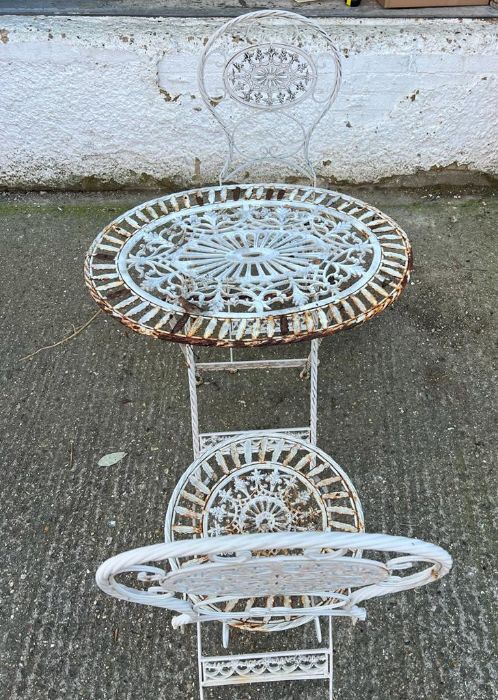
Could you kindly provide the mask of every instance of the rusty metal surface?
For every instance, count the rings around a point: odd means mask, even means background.
[[[409,280],[412,256],[407,236],[394,221],[374,207],[347,195],[311,187],[270,184],[211,187],[165,196],[140,205],[114,220],[97,236],[86,257],[85,279],[93,299],[107,312],[134,331],[153,337],[194,345],[213,345],[223,347],[249,347],[284,344],[326,336],[362,323],[377,315],[397,298]],[[200,274],[192,262],[202,249],[198,240],[188,249],[189,242],[196,236],[195,224],[216,226],[215,234],[224,226],[222,243],[231,245],[240,224],[237,217],[247,216],[248,208],[253,218],[272,217],[272,221],[238,244],[237,253],[260,261],[257,235],[267,235],[268,226],[273,226],[272,233],[294,240],[284,263],[299,261],[298,273],[281,274],[280,259],[253,277],[247,264],[239,278]],[[303,228],[274,224],[275,220],[302,210],[306,210]],[[309,249],[318,251],[319,260],[299,259]],[[266,248],[264,253],[275,256],[276,246]],[[229,220],[220,222],[227,210]],[[134,277],[128,272],[133,267]]]
[[[165,519],[165,541],[182,541],[199,538],[254,533],[298,531],[332,531],[354,533],[365,531],[364,517],[359,496],[349,477],[333,459],[318,448],[293,436],[277,433],[258,432],[231,437],[204,451],[199,458],[188,467],[174,489]],[[288,629],[305,621],[302,617],[276,615],[269,621],[246,619],[240,621],[236,619],[229,623],[244,629],[271,631]],[[234,611],[236,607],[233,603],[214,605],[213,610]],[[267,601],[268,605],[286,605],[284,600]],[[293,603],[294,608],[305,604],[298,597]],[[324,598],[321,604],[326,604],[328,599]]]

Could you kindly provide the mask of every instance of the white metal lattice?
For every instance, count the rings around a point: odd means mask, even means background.
[[[362,532],[364,528],[363,514],[359,497],[350,479],[337,463],[316,446],[283,432],[267,433],[261,431],[236,435],[203,451],[199,457],[185,472],[177,484],[170,500],[165,521],[165,541],[175,541],[200,537],[215,537],[234,534],[323,531]],[[275,614],[269,622],[247,618],[237,626],[251,630],[275,631],[303,624],[310,618],[286,615],[280,618]],[[231,617],[242,613],[245,607],[233,601],[220,600],[209,604],[197,597],[196,603],[220,612],[230,612]],[[287,601],[273,597],[271,601],[262,601],[261,605],[307,607],[306,598]],[[330,605],[331,601],[325,596],[317,605]],[[181,569],[182,562],[170,561],[171,567]]]
[[[288,343],[325,336],[367,321],[395,301],[408,282],[411,263],[411,248],[406,236],[396,223],[374,207],[349,196],[323,189],[279,184],[210,187],[169,195],[140,205],[112,221],[95,240],[86,258],[85,275],[91,294],[102,307],[132,329],[147,335],[193,345],[214,345],[222,347],[253,347]]]
[[[332,617],[366,618],[360,603],[371,598],[424,585],[445,576],[452,566],[451,558],[442,548],[415,539],[364,533],[362,508],[353,484],[335,461],[318,448],[283,433],[256,433],[233,436],[203,452],[184,474],[172,494],[165,520],[165,543],[126,552],[103,562],[97,573],[97,584],[108,594],[125,600],[166,608],[179,614],[173,620],[173,627],[197,622],[199,675],[201,699],[205,688],[221,685],[318,678],[328,679],[330,699],[333,687]],[[321,643],[320,617],[329,618],[329,646],[292,652],[206,657],[202,649],[201,623],[211,621],[222,623],[224,646],[228,644],[230,626],[260,632],[276,632],[312,622]],[[402,554],[387,559],[378,553]]]
[[[316,177],[309,153],[310,140],[315,127],[329,109],[337,94],[341,80],[341,64],[339,54],[331,39],[316,22],[295,13],[276,10],[263,10],[246,14],[229,21],[213,34],[202,53],[198,73],[199,90],[205,104],[222,127],[227,138],[228,152],[220,177],[220,183],[228,179],[239,179],[242,173],[253,166],[268,163],[288,166],[316,183]]]
[[[365,618],[365,610],[358,605],[367,599],[422,586],[440,579],[448,573],[452,565],[451,557],[441,547],[418,540],[381,534],[305,532],[278,532],[272,533],[201,538],[153,545],[123,553],[104,562],[97,571],[97,583],[106,593],[120,599],[168,609],[180,614],[172,621],[174,626],[197,622],[201,699],[205,687],[243,682],[247,683],[320,677],[329,679],[329,697],[332,698],[332,646],[314,651],[299,650],[288,655],[280,653],[208,658],[203,656],[200,623],[210,621],[223,622],[224,642],[228,642],[228,622],[235,624],[258,617],[264,621],[285,616],[300,616],[309,619],[340,617]],[[241,600],[246,601],[243,611],[237,611],[234,605],[226,611],[214,610],[212,605],[223,601],[228,604]],[[402,555],[382,561],[372,557],[382,551]],[[293,607],[292,602],[296,595],[307,600],[306,607]],[[372,558],[344,556],[366,550]],[[137,578],[133,586],[120,580],[130,574]],[[186,560],[185,566],[171,568],[171,561]],[[281,598],[286,602],[275,607],[273,601]],[[259,599],[269,601],[263,606],[258,606]],[[317,606],[326,596],[328,603]],[[159,567],[146,562],[162,562]]]
[[[418,540],[381,534],[305,532],[285,532],[190,539],[144,547],[112,557],[100,566],[96,575],[99,587],[114,597],[171,609],[182,614],[175,625],[196,622],[205,619],[224,621],[253,617],[282,616],[283,609],[249,607],[241,613],[214,611],[201,604],[197,610],[196,604],[176,597],[176,593],[196,596],[203,591],[209,596],[216,592],[250,600],[264,597],[307,594],[311,597],[329,595],[337,589],[355,588],[347,594],[336,594],[332,605],[320,607],[284,608],[285,613],[308,616],[312,614],[326,615],[365,616],[356,606],[367,599],[421,586],[439,579],[448,573],[453,563],[449,554],[440,547]],[[401,557],[390,559],[385,563],[363,557],[344,557],[343,552],[361,550],[402,553]],[[146,562],[157,561],[167,562],[185,558],[189,563],[185,568],[176,569],[145,566]],[[127,572],[138,573],[138,587],[134,588],[118,582],[116,577]],[[431,564],[406,576],[400,576],[398,572]],[[281,550],[299,553],[279,555]],[[267,551],[269,556],[261,557],[259,553]],[[247,575],[252,569],[257,575]]]
[[[117,269],[128,288],[138,294],[148,292],[166,309],[170,304],[169,300],[186,299],[191,307],[202,309],[205,317],[238,319],[258,314],[280,316],[326,306],[333,301],[350,296],[366,285],[378,272],[382,256],[381,242],[363,223],[337,210],[311,203],[288,206],[286,202],[240,201],[183,210],[158,219],[145,226],[125,243],[117,258]]]

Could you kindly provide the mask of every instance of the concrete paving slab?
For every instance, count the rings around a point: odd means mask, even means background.
[[[1,345],[2,351],[2,473],[3,551],[0,695],[11,700],[190,699],[197,695],[194,628],[174,633],[167,613],[108,599],[96,589],[92,576],[99,563],[115,552],[161,540],[163,515],[174,484],[191,460],[187,387],[181,352],[175,345],[138,336],[101,314],[75,339],[21,361],[23,356],[61,339],[92,317],[96,310],[84,287],[81,270],[85,251],[100,228],[120,212],[153,194],[5,195],[0,200],[2,263]],[[434,586],[368,603],[369,619],[353,628],[347,620],[335,624],[337,700],[364,698],[371,700],[486,700],[496,697],[496,621],[493,610],[496,484],[493,454],[496,435],[495,409],[497,248],[495,237],[498,198],[491,192],[437,193],[355,189],[355,193],[392,215],[409,233],[416,253],[413,281],[397,304],[376,320],[324,341],[321,352],[319,444],[349,472],[362,497],[368,530],[426,538],[447,547],[456,560],[452,574]],[[297,376],[285,381],[279,371],[215,376],[201,388],[201,416],[206,429],[259,428],[302,423],[304,386]],[[213,691],[207,697],[312,700],[327,696],[324,685],[298,682]],[[261,638],[235,633],[232,640],[243,650],[313,642],[312,628]],[[125,450],[124,460],[110,467],[97,466],[104,453]],[[295,346],[267,353],[295,356],[305,348]],[[210,628],[211,643],[218,641],[218,629]]]

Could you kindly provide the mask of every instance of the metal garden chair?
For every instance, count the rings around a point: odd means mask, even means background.
[[[99,566],[95,580],[103,591],[122,600],[161,607],[174,612],[173,627],[197,623],[199,683],[201,700],[205,689],[224,685],[312,679],[327,679],[330,699],[333,695],[333,662],[332,617],[365,619],[366,611],[360,604],[369,599],[422,586],[446,576],[453,563],[448,553],[438,546],[413,539],[364,532],[363,516],[357,492],[344,471],[324,452],[302,440],[287,435],[261,433],[231,437],[207,449],[187,470],[175,488],[166,516],[165,542],[116,555]],[[220,622],[224,647],[228,646],[230,627],[262,633],[285,631],[309,623],[315,624],[318,648],[208,657],[203,651],[201,625],[206,622]],[[320,619],[328,620],[328,640],[323,646]],[[397,554],[394,558],[383,558],[384,552]]]

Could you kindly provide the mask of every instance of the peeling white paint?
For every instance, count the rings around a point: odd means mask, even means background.
[[[71,17],[53,18],[1,17],[0,22],[0,185],[34,188],[77,186],[89,178],[126,185],[140,185],[146,179],[167,181],[179,186],[215,181],[225,150],[223,135],[204,108],[196,90],[196,66],[205,38],[223,21],[218,19],[178,19]],[[316,132],[313,149],[320,177],[351,182],[374,182],[385,177],[454,166],[498,176],[498,161],[496,131],[498,67],[498,23],[489,20],[419,19],[332,19],[321,20],[344,55],[344,85],[335,104]]]

